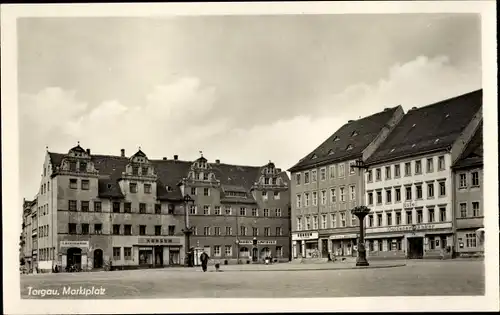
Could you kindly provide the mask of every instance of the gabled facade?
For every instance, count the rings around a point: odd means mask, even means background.
[[[355,207],[363,204],[364,186],[364,180],[363,171],[354,167],[356,161],[365,161],[384,140],[404,114],[401,105],[355,121],[350,121],[339,129],[317,148],[308,154],[289,170],[292,174],[291,187],[292,209],[292,249],[294,258],[328,257],[330,253],[339,256],[356,256],[355,246],[359,230],[357,219],[349,211]]]
[[[449,256],[454,245],[454,199],[455,181],[452,172],[452,165],[459,157],[477,129],[482,118],[482,91],[479,90],[427,106],[410,110],[382,144],[366,162],[367,170],[365,203],[372,211],[366,218],[366,246],[368,255],[374,257],[405,257],[409,258],[440,257],[444,251]]]
[[[24,268],[28,271],[32,270],[36,267],[37,257],[37,204],[36,199],[32,201],[24,200],[23,205],[23,217],[22,230],[20,240],[20,255],[24,262],[25,263]]]
[[[262,230],[256,237],[259,244],[247,247],[247,254],[241,255],[248,259],[257,247],[256,260],[266,254],[286,259],[289,253],[288,177],[271,163],[263,167],[239,166],[208,162],[202,157],[194,162],[180,161],[176,155],[173,159],[150,160],[140,148],[132,157],[126,157],[124,149],[119,156],[95,155],[78,145],[64,154],[47,152],[43,167],[40,188],[31,217],[32,230],[38,242],[31,247],[38,253],[37,266],[42,270],[52,270],[56,264],[64,271],[68,265],[76,265],[85,269],[99,269],[110,263],[114,268],[158,267],[184,264],[186,236],[183,231],[188,223],[195,226],[197,232],[192,237],[191,246],[207,247],[213,259],[235,260],[240,256],[238,231],[255,227]],[[187,220],[183,197],[191,192],[196,202],[188,208],[191,224]],[[279,198],[263,199],[263,190]],[[242,207],[248,208],[246,215],[239,215]],[[252,215],[254,207],[262,216]],[[225,211],[227,207],[234,209],[228,215]],[[23,219],[26,225],[29,221],[26,214]],[[249,233],[244,239],[253,239]],[[263,185],[258,182],[263,177]]]
[[[482,122],[477,128],[476,132],[459,158],[453,166],[453,176],[455,183],[454,209],[455,219],[455,250],[458,256],[465,256],[484,255],[484,214],[483,189],[484,185],[483,176],[483,165],[484,161],[483,150],[483,129]]]

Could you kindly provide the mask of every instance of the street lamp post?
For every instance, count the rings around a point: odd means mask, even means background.
[[[359,234],[358,255],[356,263],[356,266],[369,266],[369,264],[366,258],[366,251],[364,241],[364,219],[366,216],[370,211],[370,209],[365,206],[358,206],[351,210],[351,213],[357,216],[359,221],[360,230]]]
[[[185,216],[185,227],[183,231],[185,235],[185,264],[186,268],[191,266],[190,259],[190,254],[189,256],[191,246],[190,245],[190,237],[193,231],[189,223],[189,211],[188,206],[190,202],[194,202],[194,200],[190,197],[191,196],[187,194],[183,197]]]

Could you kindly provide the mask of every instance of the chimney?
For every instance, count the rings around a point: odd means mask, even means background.
[[[348,123],[351,123],[355,120],[348,120]]]
[[[163,157],[162,160],[165,161],[167,160],[167,157]]]
[[[383,112],[384,111],[385,112],[389,110],[389,108],[384,108]]]
[[[121,149],[121,157],[125,157],[125,149]]]
[[[220,164],[220,160],[218,159],[215,160],[216,164]]]
[[[92,150],[88,149],[86,151],[88,155],[91,155],[91,151]]]
[[[178,159],[178,155],[174,155],[174,161],[177,161]]]
[[[412,107],[411,110],[416,110],[418,108],[416,107]]]

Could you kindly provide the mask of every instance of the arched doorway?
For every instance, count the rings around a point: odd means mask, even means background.
[[[67,251],[67,267],[69,267],[73,266],[73,265],[79,269],[81,268],[82,253],[82,249],[80,248],[69,248]]]
[[[267,257],[270,257],[271,253],[270,249],[267,247],[266,247],[262,249],[261,252],[261,258],[264,259]]]
[[[96,268],[102,268],[103,266],[103,251],[100,249],[96,249],[94,250],[93,261],[93,267]]]
[[[259,257],[258,254],[258,249],[254,247],[252,250],[252,261],[257,261]]]
[[[240,250],[240,257],[244,258],[248,258],[249,256],[249,251],[247,247],[241,247]]]

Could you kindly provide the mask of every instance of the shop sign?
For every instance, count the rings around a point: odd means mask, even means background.
[[[429,223],[397,226],[381,227],[367,228],[367,234],[375,233],[392,232],[409,232],[414,233],[418,231],[431,230],[450,228],[452,227],[451,222],[445,223]]]
[[[409,202],[405,202],[404,201],[403,206],[405,209],[411,208],[414,208],[416,205],[417,204],[413,201],[407,201]]]
[[[329,239],[353,239],[357,238],[357,235],[355,234],[342,234],[338,235],[333,235],[329,236]]]
[[[297,233],[294,233],[292,236],[292,240],[302,240],[317,239],[318,237],[318,232],[301,232]]]
[[[69,247],[84,248],[88,248],[89,246],[89,241],[60,241],[60,247]]]
[[[253,241],[251,240],[239,240],[237,243],[241,245],[252,245],[253,243]]]
[[[180,239],[178,238],[139,238],[138,243],[141,244],[152,244],[156,245],[167,244],[176,244],[180,243]]]
[[[152,251],[152,248],[150,247],[139,247],[139,250],[142,251]]]
[[[275,245],[277,244],[276,240],[258,240],[258,245]]]

